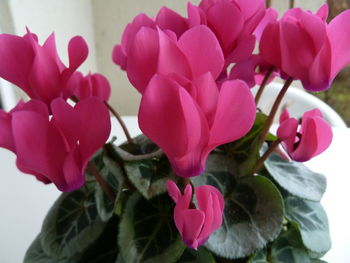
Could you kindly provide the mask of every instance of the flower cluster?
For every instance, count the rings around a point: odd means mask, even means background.
[[[102,100],[108,100],[110,92],[109,84],[105,77],[99,74],[88,75],[84,77],[77,69],[88,56],[88,46],[82,37],[78,36],[71,39],[68,46],[69,66],[65,66],[61,61],[57,53],[54,34],[50,35],[43,45],[39,45],[37,36],[28,31],[23,37],[5,34],[0,34],[0,77],[18,86],[29,96],[30,100],[26,102],[20,101],[15,108],[7,113],[0,109],[0,147],[4,147],[17,155],[17,168],[23,172],[33,175],[39,180],[45,183],[54,183],[60,191],[72,191],[82,186],[85,181],[85,169],[89,160],[96,151],[103,146],[109,137],[110,129],[110,120],[108,111]],[[79,101],[72,107],[68,101],[69,97]]]
[[[198,6],[189,3],[187,7],[187,19],[164,6],[153,19],[144,14],[138,15],[126,28],[122,37],[122,43],[113,47],[113,61],[125,71],[131,83],[142,95],[138,116],[140,129],[164,151],[177,175],[183,177],[199,176],[204,170],[207,157],[212,150],[220,145],[240,139],[252,128],[256,114],[256,106],[249,88],[261,83],[263,87],[277,75],[286,80],[285,90],[295,80],[301,80],[306,90],[320,91],[328,88],[335,76],[350,60],[348,49],[350,11],[346,11],[327,24],[328,5],[322,6],[316,14],[297,8],[289,9],[279,21],[275,9],[266,9],[264,0],[202,0]],[[332,131],[318,110],[305,113],[299,133],[297,120],[289,117],[287,111],[282,114],[280,127],[277,134],[281,143],[291,159],[300,162],[306,161],[324,151],[332,141]],[[186,214],[198,214],[197,219],[179,215],[181,196],[173,185],[169,185],[169,193],[177,204],[175,210],[175,222],[185,242],[192,247],[196,247],[204,241],[213,230],[188,234],[187,225],[197,225],[200,217],[199,211],[188,209],[190,188],[186,188],[184,193]],[[263,144],[275,113],[271,113],[260,137]],[[252,53],[258,42],[259,53]],[[276,100],[275,111],[280,106]],[[215,213],[222,213],[222,209],[217,209]]]
[[[265,0],[202,0],[198,6],[188,3],[186,18],[164,6],[153,19],[141,13],[127,26],[123,34],[121,44],[113,47],[112,60],[125,71],[131,83],[142,95],[138,116],[139,125],[144,134],[165,153],[175,174],[180,176],[184,189],[183,194],[174,182],[168,181],[168,192],[175,203],[174,221],[186,245],[195,249],[206,242],[211,234],[221,226],[225,200],[219,190],[210,185],[192,186],[189,177],[199,176],[204,172],[209,154],[220,145],[231,143],[244,137],[253,127],[257,113],[258,96],[254,99],[250,88],[261,83],[260,94],[268,82],[278,76],[286,81],[260,133],[256,134],[257,150],[263,145],[282,98],[293,80],[300,80],[307,91],[319,91],[327,89],[338,72],[350,62],[350,11],[345,11],[327,25],[328,6],[324,4],[316,14],[297,8],[290,9],[278,20],[277,11],[265,7]],[[107,101],[111,92],[109,82],[103,75],[90,73],[85,76],[77,70],[88,56],[88,47],[83,38],[78,36],[71,39],[68,45],[69,66],[64,65],[57,54],[54,33],[41,46],[36,35],[28,31],[23,37],[0,33],[0,77],[16,85],[28,95],[29,101],[21,101],[10,112],[0,111],[0,146],[13,152],[17,157],[17,166],[22,172],[31,174],[44,183],[54,183],[60,191],[73,191],[85,184],[85,170],[91,158],[107,141],[111,127]],[[316,109],[304,114],[300,128],[297,120],[290,117],[287,110],[282,113],[276,139],[249,175],[259,171],[268,155],[280,144],[291,159],[298,162],[304,162],[325,151],[332,141],[332,129],[323,119],[320,111]],[[106,182],[100,185],[114,202],[115,196]]]

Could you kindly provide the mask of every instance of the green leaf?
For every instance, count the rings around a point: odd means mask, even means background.
[[[326,178],[322,174],[316,173],[307,168],[304,164],[296,162],[286,162],[276,154],[272,154],[265,162],[265,166],[269,173],[278,184],[285,190],[291,194],[300,198],[309,200],[314,201],[320,201],[325,191],[326,187]]]
[[[120,224],[118,241],[123,259],[127,263],[168,263],[175,262],[181,255],[185,248],[180,236],[173,222],[173,210],[174,204],[167,194],[156,197],[150,200],[145,200],[139,193],[135,193],[127,200],[126,208]]]
[[[70,258],[81,252],[93,243],[100,235],[104,229],[105,225],[100,218],[97,211],[94,195],[94,187],[88,187],[86,184],[85,186],[73,192],[67,193],[63,193],[54,204],[51,208],[44,221],[41,232],[41,241],[42,247],[45,253],[55,259]]]
[[[166,157],[162,156],[160,159],[154,158],[147,160],[128,162],[125,163],[125,170],[127,175],[129,179],[137,189],[146,199],[150,199],[155,196],[166,192],[167,190],[166,181],[174,177],[169,175],[173,172],[172,171],[170,165]]]
[[[70,259],[56,260],[46,254],[43,249],[41,243],[41,238],[40,233],[32,243],[25,254],[24,263],[69,263],[73,262]]]
[[[310,259],[308,254],[302,243],[300,236],[298,232],[294,227],[291,227],[287,230],[283,230],[279,236],[274,242],[270,244],[265,248],[261,250],[256,253],[249,259],[248,263],[311,263],[311,259]]]
[[[249,132],[242,138],[236,141],[227,144],[220,147],[231,156],[236,164],[236,169],[239,175],[243,176],[252,174],[254,168],[259,158],[259,144],[258,146],[259,135],[263,129],[265,123],[267,118],[265,114],[261,113],[257,113],[255,121],[253,126]]]
[[[273,243],[271,251],[271,255],[269,257],[271,263],[310,263],[311,261],[307,251],[304,247],[301,240],[300,236],[298,232],[295,228],[291,227],[286,231],[283,231],[277,240]]]
[[[274,240],[280,232],[282,226],[284,211],[283,200],[278,190],[270,180],[261,176],[248,176],[238,179],[233,176],[224,165],[215,172],[211,172],[211,165],[209,165],[209,169],[197,179],[196,177],[193,181],[195,185],[204,184],[210,184],[215,186],[221,190],[225,197],[225,207],[223,217],[223,224],[217,231],[212,234],[206,245],[209,250],[222,257],[233,259],[244,257],[250,255],[255,251],[263,247],[270,241]],[[209,163],[214,161],[211,156]],[[220,164],[225,162],[225,157]]]
[[[287,219],[297,226],[300,231],[301,237],[304,244],[306,248],[315,254],[319,257],[325,254],[331,247],[331,243],[327,216],[325,211],[320,203],[311,201],[303,200],[299,198],[291,196],[288,196],[285,200],[286,211],[286,215]]]
[[[113,217],[108,223],[100,237],[89,247],[79,256],[79,260],[73,262],[80,263],[115,263],[118,256],[119,251],[117,242],[118,228],[118,221],[116,217]]]
[[[112,202],[110,198],[107,195],[102,188],[99,183],[95,183],[95,195],[97,210],[101,218],[104,222],[108,221],[112,216],[114,212],[115,205],[119,200],[122,193],[122,189],[124,181],[123,171],[121,167],[108,157],[104,156],[103,161],[104,165],[100,173],[101,175],[108,184],[116,196],[115,202]]]
[[[198,250],[194,250],[189,248],[186,248],[185,252],[183,253],[181,257],[177,262],[178,263],[214,263],[216,262],[213,256],[207,249],[203,247],[199,247]]]

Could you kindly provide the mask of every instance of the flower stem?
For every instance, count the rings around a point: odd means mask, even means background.
[[[265,76],[261,85],[259,88],[259,89],[255,97],[255,102],[257,106],[258,104],[258,103],[267,84],[274,70],[274,68],[271,68],[265,75]]]
[[[94,176],[96,180],[100,185],[103,190],[110,199],[110,200],[114,202],[116,197],[115,196],[113,192],[108,184],[100,174],[96,167],[91,163],[89,163],[87,169],[88,167],[89,172]]]
[[[135,155],[128,152],[119,147],[115,148],[116,153],[117,153],[121,156],[124,161],[140,161],[150,159],[156,157],[160,157],[163,155],[163,151],[160,149],[150,153],[139,155]]]
[[[278,139],[272,143],[269,148],[264,154],[265,155],[261,156],[256,165],[253,171],[253,174],[258,172],[262,168],[265,161],[270,155],[279,145],[281,141],[282,140]]]
[[[119,113],[106,101],[105,100],[105,104],[108,108],[111,113],[115,116],[122,128],[124,132],[129,143],[134,143],[134,142],[126,126]]]
[[[278,109],[281,102],[288,89],[293,81],[293,79],[292,78],[288,78],[285,83],[282,89],[279,93],[277,97],[271,110],[267,120],[264,126],[263,130],[260,135],[259,145],[259,149],[262,146],[268,133]]]

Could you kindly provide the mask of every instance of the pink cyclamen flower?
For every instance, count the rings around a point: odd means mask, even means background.
[[[212,31],[214,32],[220,43],[225,57],[226,65],[233,62],[237,62],[245,60],[252,54],[255,44],[256,39],[254,33],[257,29],[259,32],[258,26],[265,16],[265,0],[202,0],[199,5],[200,9],[204,14],[205,22]],[[195,14],[195,10],[192,6],[193,11],[189,14],[189,18]],[[270,13],[265,17],[270,17]]]
[[[60,97],[52,101],[51,106],[52,117],[50,117],[48,108],[42,101],[36,100],[32,100],[26,103],[20,102],[11,112],[7,113],[0,111],[0,146],[9,149],[17,155],[17,166],[22,172],[35,175],[37,179],[45,183],[53,182],[60,191],[72,191],[82,186],[85,181],[85,169],[90,158],[98,149],[102,147],[108,138],[110,131],[110,120],[108,110],[102,101],[98,98],[90,98],[79,102],[73,107],[71,106]]]
[[[331,143],[333,135],[332,134],[332,130],[328,123],[322,118],[322,114],[317,108],[304,113],[300,129],[298,131],[298,122],[296,119],[289,116],[288,110],[284,110],[280,117],[280,125],[277,131],[277,135],[282,142],[284,148],[292,159],[298,162],[305,162],[318,155],[327,149]]]
[[[189,247],[196,249],[207,241],[210,235],[220,227],[222,223],[222,216],[224,208],[224,200],[222,194],[214,186],[207,185],[195,187],[195,194],[198,204],[198,208],[193,208],[192,199],[192,187],[189,183],[185,188],[183,196],[181,193],[176,184],[172,181],[167,181],[168,189],[168,193],[176,204],[174,210],[174,218],[175,224],[182,237],[185,244]]]
[[[66,99],[73,95],[68,92],[66,85],[68,81],[77,68],[84,62],[88,54],[88,47],[83,37],[77,36],[71,39],[68,46],[69,64],[67,68],[60,60],[57,53],[54,34],[50,35],[43,45],[39,45],[36,35],[29,32],[22,37],[6,34],[0,34],[0,77],[20,87],[30,98],[40,100],[49,105],[54,98],[61,97]]]
[[[189,29],[187,19],[184,18],[177,13],[170,9],[163,7],[158,13],[155,19],[153,19],[144,14],[140,14],[134,18],[134,20],[126,26],[122,36],[122,40],[120,45],[116,45],[113,50],[112,57],[113,61],[118,65],[124,70],[127,70],[127,65],[128,55],[132,54],[133,50],[133,43],[136,36],[139,30],[144,27],[156,30],[157,28],[168,31],[174,33],[176,37],[180,37],[185,31]]]
[[[220,91],[211,74],[208,72],[189,82],[180,83],[172,79],[157,75],[152,78],[142,97],[138,118],[141,131],[164,151],[177,175],[185,177],[197,176],[204,171],[206,159],[210,152],[218,146],[241,138],[250,130],[254,121],[256,108],[253,97],[248,86],[244,82],[236,80],[223,82]]]
[[[350,40],[350,10],[345,11],[336,17],[328,24],[325,22],[328,12],[328,6],[324,4],[316,14],[296,8],[288,10],[279,21],[269,23],[265,28],[260,41],[260,50],[262,58],[277,69],[281,71],[282,76],[300,80],[303,84],[304,88],[310,91],[321,91],[329,88],[332,81],[339,71],[345,66],[350,63],[350,51],[348,47]]]
[[[85,76],[79,72],[75,72],[71,79],[69,80],[68,85],[68,89],[78,100],[82,100],[91,97],[99,97],[104,101],[108,101],[111,93],[111,89],[110,84],[106,77],[101,74],[97,73],[93,74],[90,73]]]
[[[152,77],[156,74],[165,76],[169,76],[180,81],[194,79],[205,73],[210,72],[215,80],[223,70],[224,62],[224,57],[220,45],[215,36],[207,26],[200,25],[192,28],[183,33],[178,40],[176,36],[172,31],[165,31],[148,27],[142,27],[135,35],[130,45],[132,52],[128,53],[126,67],[127,74],[130,81],[139,92],[144,93],[145,89]]]

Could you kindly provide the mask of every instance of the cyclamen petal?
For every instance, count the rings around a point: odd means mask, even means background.
[[[0,127],[0,146],[8,148],[17,155],[17,166],[21,171],[35,175],[37,179],[46,183],[53,182],[60,191],[72,191],[82,186],[85,181],[85,168],[92,155],[105,143],[108,138],[110,130],[110,120],[108,110],[102,101],[97,98],[91,98],[78,102],[74,108],[62,99],[58,98],[51,103],[52,117],[49,116],[48,108],[43,102],[36,100],[32,100],[24,104],[20,103],[16,108],[6,115],[6,126]],[[4,137],[11,145],[1,143]],[[0,122],[4,122],[3,114],[0,111]]]
[[[207,241],[210,235],[220,227],[222,223],[222,217],[224,206],[224,200],[222,195],[214,186],[207,185],[195,187],[195,195],[199,204],[199,208],[192,208],[194,205],[191,200],[192,196],[192,187],[190,184],[186,186],[184,195],[183,196],[173,181],[167,181],[169,195],[171,196],[176,204],[174,210],[174,218],[175,224],[180,233],[185,244],[190,247],[196,249]]]

